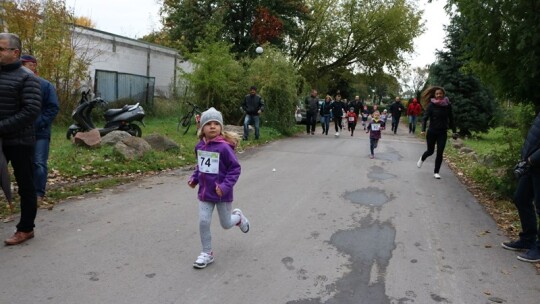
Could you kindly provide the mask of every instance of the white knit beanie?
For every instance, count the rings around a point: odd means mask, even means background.
[[[212,107],[202,113],[200,124],[201,131],[205,124],[206,124],[212,121],[218,122],[221,126],[222,130],[224,129],[222,114],[213,107]]]

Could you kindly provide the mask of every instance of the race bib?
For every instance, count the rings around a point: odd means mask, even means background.
[[[349,117],[348,120],[350,122],[354,122],[355,120],[355,118],[353,117]]]
[[[204,173],[211,174],[218,174],[219,172],[219,160],[220,154],[216,152],[211,152],[200,150],[197,151],[198,157],[198,161],[199,171]]]
[[[380,124],[376,123],[372,123],[371,126],[371,130],[374,131],[379,131],[380,129]]]

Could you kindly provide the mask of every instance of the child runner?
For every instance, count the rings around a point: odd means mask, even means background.
[[[358,118],[357,114],[355,113],[355,109],[354,107],[350,107],[350,110],[347,112],[348,128],[350,130],[351,134],[352,137],[353,135]]]
[[[366,128],[368,117],[370,114],[367,106],[363,106],[362,110],[360,111],[362,123],[363,129],[366,130]]]
[[[370,158],[373,159],[374,157],[374,149],[376,149],[378,145],[378,142],[381,137],[382,120],[380,119],[380,115],[379,111],[375,111],[373,114],[373,118],[369,124],[368,124],[366,133],[370,133],[370,153],[371,151]]]
[[[193,188],[200,183],[198,191],[199,207],[199,227],[202,246],[202,251],[194,263],[192,267],[202,269],[215,260],[212,249],[210,227],[214,207],[217,207],[220,223],[224,229],[230,229],[237,224],[242,232],[247,233],[250,227],[249,222],[240,209],[232,210],[233,188],[238,179],[241,172],[241,168],[234,151],[240,137],[237,133],[223,131],[223,121],[221,113],[213,107],[202,113],[199,132],[200,141],[195,148],[195,152],[197,159],[197,165],[187,185]]]
[[[388,110],[384,109],[382,114],[380,116],[381,121],[382,121],[381,127],[384,131],[385,127],[385,126],[387,119],[388,116],[387,111]]]

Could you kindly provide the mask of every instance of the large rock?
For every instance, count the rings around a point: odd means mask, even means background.
[[[92,130],[85,132],[77,132],[73,138],[73,143],[77,145],[84,146],[92,148],[99,148],[101,145],[101,137],[98,129],[92,129]]]
[[[225,125],[224,128],[225,131],[234,132],[242,136],[243,134],[243,126],[229,125]],[[250,134],[253,134],[253,130],[254,130],[252,126],[250,124],[249,126]]]
[[[118,130],[109,133],[102,137],[101,141],[103,145],[114,145],[122,140],[122,139],[127,138],[133,136],[127,132]]]
[[[168,138],[159,134],[152,134],[145,137],[144,138],[150,145],[153,149],[160,151],[180,150],[180,146],[175,142]]]
[[[152,149],[149,143],[143,139],[138,137],[130,136],[132,137],[125,138],[115,144],[114,151],[126,159],[130,160],[134,160],[142,157],[144,154]]]

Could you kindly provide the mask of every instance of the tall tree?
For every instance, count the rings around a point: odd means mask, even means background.
[[[451,24],[447,27],[447,38],[445,42],[446,51],[439,51],[437,54],[437,62],[430,67],[430,73],[428,83],[432,85],[436,85],[444,87],[453,105],[455,122],[460,134],[465,135],[470,135],[472,131],[484,132],[494,125],[498,106],[491,91],[486,87],[474,73],[464,68],[469,60],[467,54],[462,50],[467,49],[467,44],[463,42],[464,35],[467,31],[461,22],[461,17],[457,15],[452,18]]]
[[[248,51],[252,50],[256,44],[268,42],[278,46],[283,44],[286,35],[293,35],[297,30],[297,20],[307,12],[302,0],[164,0],[161,12],[164,28],[169,33],[171,41],[179,40],[188,51],[195,50],[197,40],[209,34],[216,34],[218,39],[231,43],[233,52],[239,55],[243,55]],[[207,25],[221,29],[217,32],[207,30]]]
[[[411,2],[406,0],[375,0],[369,1],[347,0],[307,0],[310,11],[309,19],[301,25],[301,34],[290,38],[289,52],[295,65],[306,71],[316,70],[316,73],[302,73],[312,81],[331,70],[341,67],[357,67],[371,74],[386,70],[396,72],[398,67],[404,62],[403,54],[413,51],[413,39],[421,33],[420,14]]]
[[[539,20],[540,12],[540,0],[488,0],[480,1],[458,0],[448,0],[449,7],[453,7],[457,9],[456,13],[463,17],[462,21],[468,30],[464,34],[464,42],[471,46],[467,52],[471,55],[472,63],[468,65],[477,71],[482,78],[495,85],[497,95],[519,101],[533,102],[538,112],[540,109],[540,51],[540,24]]]

